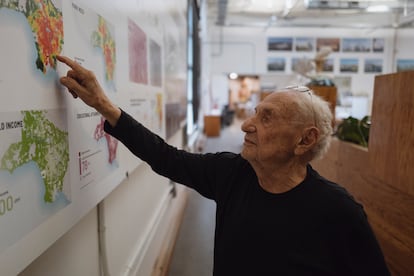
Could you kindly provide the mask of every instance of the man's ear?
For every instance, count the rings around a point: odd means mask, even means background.
[[[295,149],[295,154],[300,155],[302,155],[311,149],[315,146],[318,140],[319,136],[319,131],[316,127],[312,126],[312,127],[305,128],[302,132],[302,134],[301,138],[298,142]]]

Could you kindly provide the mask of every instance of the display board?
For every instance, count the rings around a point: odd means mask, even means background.
[[[16,274],[68,230],[113,190],[140,163],[123,145],[103,131],[104,120],[102,116],[79,100],[74,100],[59,83],[59,77],[65,75],[69,68],[56,61],[56,54],[66,55],[94,72],[108,96],[122,108],[160,136],[165,137],[166,129],[165,105],[168,98],[164,86],[170,87],[171,92],[185,97],[186,93],[177,83],[175,73],[185,82],[185,59],[181,59],[184,45],[177,47],[177,54],[169,45],[168,62],[165,61],[164,41],[185,42],[185,31],[179,29],[185,19],[185,1],[173,1],[168,5],[161,5],[162,1],[116,1],[2,0],[0,4],[0,35],[2,39],[0,55],[0,176],[0,267],[6,267],[5,275]],[[166,73],[167,64],[177,69]],[[16,265],[6,266],[10,262]],[[174,25],[170,22],[181,22]]]

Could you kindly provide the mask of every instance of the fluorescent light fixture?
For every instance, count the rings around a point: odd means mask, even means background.
[[[230,73],[229,76],[230,79],[237,79],[238,78],[238,74],[233,72],[234,73]]]
[[[390,11],[390,7],[385,5],[372,5],[374,6],[370,6],[366,8],[366,11],[369,12],[375,13],[388,12]]]

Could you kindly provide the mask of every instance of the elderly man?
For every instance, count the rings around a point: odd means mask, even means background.
[[[105,131],[118,139],[128,147],[130,151],[150,165],[155,172],[194,189],[204,196],[217,203],[213,275],[319,275],[389,275],[381,250],[367,220],[363,209],[346,190],[322,177],[308,164],[327,150],[332,130],[331,125],[331,114],[327,103],[304,87],[290,87],[266,97],[256,108],[256,114],[243,123],[242,130],[246,133],[241,154],[227,152],[203,154],[193,154],[170,146],[112,103],[105,95],[94,74],[66,57],[57,57],[71,68],[61,82],[74,97],[78,97],[106,117]]]

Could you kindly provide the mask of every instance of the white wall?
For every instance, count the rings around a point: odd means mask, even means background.
[[[186,190],[178,189],[178,196],[174,199],[167,195],[169,184],[168,180],[155,174],[148,165],[142,164],[104,200],[105,224],[105,233],[109,275],[137,275],[141,276],[150,275],[160,253],[161,243],[165,238],[174,223],[171,216],[174,210],[186,202],[180,202],[182,195]],[[85,275],[96,276],[100,275],[98,219],[97,209],[96,207],[68,232],[28,266],[19,275],[28,276],[58,275],[62,276]],[[168,142],[173,145],[180,147],[182,134],[178,131]]]
[[[97,213],[95,208],[89,213],[75,226],[23,271],[20,275],[24,276],[49,275],[59,275],[63,276],[80,275],[99,275],[98,237],[97,234]]]
[[[260,75],[262,80],[268,85],[273,83],[277,87],[282,87],[299,81],[296,74],[290,69],[290,57],[305,57],[313,58],[316,53],[294,52],[268,52],[267,47],[267,38],[271,36],[280,37],[308,37],[369,38],[385,38],[385,50],[382,54],[374,53],[331,53],[330,57],[334,58],[336,65],[333,75],[351,76],[351,92],[356,95],[367,95],[369,100],[372,101],[375,74],[366,74],[361,70],[354,74],[339,73],[339,59],[343,57],[355,57],[359,59],[361,69],[363,67],[363,59],[370,57],[380,58],[384,59],[383,68],[383,74],[395,72],[395,59],[400,58],[414,58],[414,52],[411,47],[414,43],[414,29],[350,29],[328,28],[270,28],[266,29],[258,28],[216,27],[210,26],[208,35],[204,37],[203,46],[204,51],[203,64],[209,63],[209,71],[203,70],[203,79],[218,79],[217,75],[224,76],[231,72],[242,74],[249,74]],[[286,70],[282,73],[268,73],[267,68],[267,60],[268,56],[282,56],[287,58]],[[214,88],[212,98],[224,98],[222,94],[228,93],[228,87],[223,85],[221,89],[217,89],[223,82],[209,85]],[[207,90],[209,89],[202,84]]]

